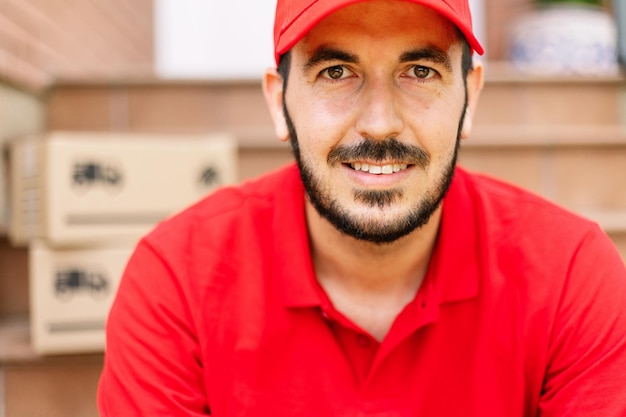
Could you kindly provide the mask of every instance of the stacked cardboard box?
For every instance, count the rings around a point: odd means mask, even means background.
[[[11,175],[11,213],[8,232],[9,238],[14,245],[28,245],[30,256],[31,328],[33,347],[41,354],[98,351],[104,348],[104,323],[120,277],[137,240],[162,220],[221,186],[235,183],[237,152],[235,140],[227,134],[185,136],[54,132],[43,136],[23,138],[10,145]]]

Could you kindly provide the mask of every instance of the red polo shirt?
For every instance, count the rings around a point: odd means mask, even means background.
[[[304,191],[294,166],[240,187],[222,190],[161,225],[140,243],[127,268],[108,322],[106,362],[99,389],[99,406],[103,417],[144,416],[321,416],[548,417],[581,416],[624,417],[626,413],[626,267],[607,237],[594,225],[529,194],[499,182],[458,170],[444,205],[440,236],[424,282],[414,299],[397,318],[386,338],[380,343],[335,310],[317,282],[310,256],[304,213]]]

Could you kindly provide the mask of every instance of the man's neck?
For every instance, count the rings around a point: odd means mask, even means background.
[[[392,243],[382,244],[360,241],[344,234],[339,231],[317,213],[307,201],[307,218],[311,242],[312,255],[318,281],[333,303],[335,308],[380,340],[386,335],[395,318],[414,297],[424,278],[436,240],[441,216],[441,208],[436,211],[427,224],[408,235]]]

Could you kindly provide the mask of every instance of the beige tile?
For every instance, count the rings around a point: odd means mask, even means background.
[[[48,111],[47,126],[49,130],[75,130],[108,131],[112,129],[111,122],[113,118],[111,100],[111,89],[102,87],[66,87],[61,89],[53,90],[48,101]]]
[[[129,127],[130,131],[165,131],[170,132],[175,131],[180,132],[213,129],[220,124],[216,115],[219,111],[220,103],[209,89],[199,86],[186,85],[166,86],[150,86],[130,88],[128,93]]]
[[[510,84],[496,83],[492,84],[487,84],[479,100],[474,122],[477,126],[486,125],[504,125],[512,123],[518,123],[519,116],[516,101],[516,97],[519,89]]]
[[[12,366],[6,367],[4,371],[5,399],[5,417],[97,417],[98,413],[96,405],[96,391],[102,364],[96,364],[70,365]]]
[[[580,82],[566,83],[555,83],[538,83],[524,89],[524,93],[519,95],[519,103],[520,121],[525,123],[544,124],[597,125],[609,125],[619,122],[618,105],[618,95],[614,83],[584,83]]]
[[[255,132],[266,132],[272,129],[272,123],[262,93],[260,83],[251,82],[233,83],[195,83],[191,82],[130,87],[128,96],[129,114],[129,126],[130,130],[149,131],[174,131],[181,132],[190,131],[225,130],[241,136],[259,136]]]
[[[593,210],[597,209],[610,210],[626,210],[626,147],[603,146],[599,147],[561,148],[555,155],[554,170],[556,188],[555,197],[558,201],[568,206],[580,209]]]
[[[621,117],[619,107],[620,97],[616,82],[584,82],[580,80],[524,80],[518,75],[516,79],[504,80],[493,80],[487,83],[480,98],[475,121],[476,125],[500,125],[509,124],[526,126],[531,125],[556,125],[560,124],[584,126],[589,125],[610,125],[618,123]]]
[[[294,161],[288,146],[283,147],[269,148],[241,148],[239,154],[239,176],[240,180],[247,180],[276,169]]]
[[[224,127],[232,127],[236,129],[249,128],[267,129],[272,127],[272,123],[269,112],[266,105],[260,82],[258,83],[244,83],[222,88],[216,88],[214,93],[219,103],[219,107],[216,110],[216,117],[219,124]]]
[[[549,169],[548,162],[539,148],[527,147],[474,147],[468,146],[461,149],[459,157],[460,165],[472,171],[487,174],[517,185],[531,191],[550,197],[548,194],[549,190],[545,183],[546,173]]]

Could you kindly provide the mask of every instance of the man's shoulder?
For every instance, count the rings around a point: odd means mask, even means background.
[[[285,263],[280,257],[286,253],[285,249],[297,245],[301,248],[306,246],[306,229],[304,217],[304,193],[297,168],[287,167],[239,185],[220,189],[190,207],[162,222],[139,242],[143,253],[150,253],[149,261],[157,261],[168,270],[168,278],[176,281],[193,305],[204,304],[203,294],[209,297],[220,296],[228,292],[255,291],[262,286],[266,272],[276,262]],[[201,290],[206,286],[214,286],[221,290],[206,294]],[[211,298],[211,303],[217,307],[221,301]],[[135,264],[135,270],[141,269]],[[211,314],[218,310],[212,309]]]
[[[455,179],[455,188],[450,190],[453,204],[449,205],[447,232],[449,246],[462,232],[471,243],[463,243],[462,253],[471,253],[466,259],[477,260],[478,267],[491,284],[513,285],[517,288],[531,288],[547,296],[560,293],[567,280],[572,278],[583,285],[588,273],[596,277],[609,276],[608,281],[624,279],[623,262],[610,239],[597,223],[530,191],[491,177],[459,170]],[[446,209],[444,205],[444,221],[446,218]]]
[[[509,183],[487,176],[459,171],[457,187],[457,206],[454,210],[454,221],[457,226],[464,221],[472,221],[477,243],[485,253],[489,252],[492,258],[498,258],[510,265],[523,264],[539,270],[549,270],[548,265],[554,268],[567,268],[572,259],[584,252],[589,256],[595,256],[600,251],[613,250],[611,241],[596,222],[577,213],[571,208],[562,206],[542,196]]]

